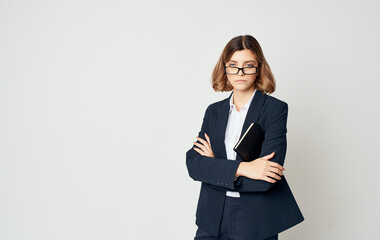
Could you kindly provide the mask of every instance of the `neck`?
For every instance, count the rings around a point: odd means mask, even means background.
[[[247,103],[250,98],[255,90],[255,88],[253,87],[249,89],[248,89],[245,91],[239,91],[234,89],[233,96],[233,102],[235,105],[236,106],[242,107],[243,106]]]

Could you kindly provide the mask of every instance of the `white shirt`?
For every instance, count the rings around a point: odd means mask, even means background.
[[[237,111],[236,107],[233,103],[234,92],[233,92],[229,102],[230,107],[228,120],[225,135],[225,141],[224,139],[226,149],[227,159],[230,160],[236,160],[236,153],[233,149],[239,139],[248,110],[254,96],[256,92],[256,88],[251,97],[246,104],[242,107],[240,111]],[[227,196],[236,197],[240,197],[239,192],[231,191],[227,191],[226,194]]]

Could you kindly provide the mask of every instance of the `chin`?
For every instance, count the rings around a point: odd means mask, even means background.
[[[233,89],[234,91],[245,92],[248,88],[237,87]]]
[[[253,86],[241,85],[237,85],[233,86],[234,90],[243,91],[245,91],[251,88]]]

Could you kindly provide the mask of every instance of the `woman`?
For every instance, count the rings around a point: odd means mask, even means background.
[[[279,233],[303,221],[304,218],[295,200],[283,173],[286,150],[286,140],[288,108],[287,103],[276,98],[268,95],[275,91],[275,80],[259,44],[255,38],[249,35],[235,37],[229,41],[225,47],[215,68],[212,77],[212,85],[215,91],[232,91],[229,97],[223,100],[210,104],[206,110],[201,129],[194,145],[186,154],[186,165],[191,178],[202,183],[196,213],[196,224],[198,228],[194,239],[199,239],[276,240]],[[262,145],[260,157],[246,162],[232,149],[252,122],[261,126],[265,133],[265,138]]]

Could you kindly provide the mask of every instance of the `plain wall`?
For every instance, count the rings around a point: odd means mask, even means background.
[[[25,239],[114,239],[193,239],[196,230],[195,215],[200,185],[189,177],[185,162],[185,154],[199,132],[206,106],[229,96],[230,92],[215,93],[210,84],[212,71],[225,45],[236,35],[250,34],[259,41],[276,79],[278,89],[271,95],[289,103],[288,130],[288,145],[285,163],[285,174],[306,221],[278,235],[283,240],[309,240],[332,239],[339,240],[380,239],[379,207],[380,191],[378,178],[380,166],[379,158],[380,114],[379,79],[380,5],[378,1],[118,1],[0,1],[0,240]]]

